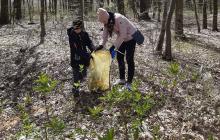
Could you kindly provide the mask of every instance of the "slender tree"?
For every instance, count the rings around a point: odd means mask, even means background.
[[[124,0],[117,0],[118,10],[118,12],[122,14],[123,15],[125,15]]]
[[[203,0],[203,29],[207,29],[207,0]]]
[[[212,14],[213,9],[212,5],[212,1],[214,0],[209,0],[209,6],[210,14]]]
[[[217,23],[218,19],[217,20],[218,16],[218,0],[213,0],[213,21],[212,30],[214,31],[218,31],[218,21]]]
[[[150,0],[140,0],[140,13],[139,18],[145,20],[149,20],[152,18],[150,18],[148,10],[149,10],[151,4]]]
[[[16,20],[20,20],[22,17],[22,12],[21,8],[22,2],[21,0],[15,0],[13,5],[14,7],[15,18]]]
[[[41,31],[40,35],[41,39],[41,43],[45,42],[44,41],[44,38],[46,34],[45,28],[44,15],[44,11],[45,9],[44,4],[45,4],[44,0],[41,0],[41,8],[40,19]]]
[[[170,6],[166,22],[166,41],[165,48],[164,57],[162,57],[166,60],[172,60],[172,56],[171,41],[171,27],[170,29],[171,24],[172,16],[174,12],[175,8],[175,4],[176,0],[172,0]]]
[[[57,0],[54,0],[54,4],[53,2],[54,6],[54,12],[55,18],[57,21]]]
[[[158,4],[157,2],[158,6],[157,17],[157,21],[160,22],[160,18],[161,10],[161,0],[158,0]]]
[[[195,16],[198,30],[198,33],[200,33],[200,29],[201,31],[200,26],[197,10],[196,1],[194,0],[193,0],[194,8]]]
[[[184,37],[183,24],[183,0],[178,0],[176,1],[175,16],[175,36],[179,38],[183,38]]]
[[[48,11],[47,4],[47,0],[45,0],[45,6],[44,4],[45,8],[46,21],[48,21]]]
[[[164,7],[162,23],[159,37],[157,47],[154,49],[160,54],[162,54],[162,50],[164,39],[166,28],[165,29],[166,25],[167,14],[168,6],[168,0],[164,0]]]
[[[0,24],[2,25],[9,24],[10,23],[9,18],[8,4],[8,0],[1,0],[1,11]]]

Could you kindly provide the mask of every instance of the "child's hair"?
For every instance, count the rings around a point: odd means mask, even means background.
[[[83,23],[82,20],[78,19],[76,20],[74,20],[72,24],[73,28],[76,29],[82,28]]]

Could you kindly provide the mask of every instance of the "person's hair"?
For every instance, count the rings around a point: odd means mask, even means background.
[[[115,21],[115,17],[114,13],[110,12],[107,13],[109,13],[109,17],[108,22],[105,26],[107,27],[108,32],[110,36],[111,38],[112,36],[112,34],[114,29]]]

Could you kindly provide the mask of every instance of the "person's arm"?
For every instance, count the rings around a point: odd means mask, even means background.
[[[90,38],[88,33],[86,32],[85,36],[86,34],[86,44],[91,52],[94,50],[94,46],[92,40]]]
[[[127,36],[127,28],[125,20],[121,17],[118,19],[119,21],[118,25],[119,23],[119,34],[115,42],[113,43],[116,48],[119,48],[126,38]]]
[[[104,28],[102,36],[102,40],[100,44],[100,45],[105,46],[105,45],[108,40],[108,32],[107,27],[104,27]]]

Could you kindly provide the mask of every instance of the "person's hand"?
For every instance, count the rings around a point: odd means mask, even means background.
[[[99,45],[94,51],[97,51],[103,49],[103,45]]]
[[[112,59],[114,59],[116,55],[115,46],[114,45],[109,49]]]

